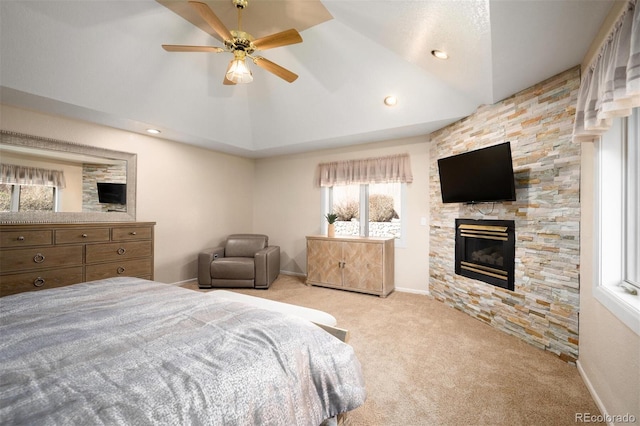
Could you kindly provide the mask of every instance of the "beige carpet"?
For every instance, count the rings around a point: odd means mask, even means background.
[[[395,292],[386,298],[338,290],[305,286],[303,278],[281,275],[268,290],[232,290],[252,295],[323,310],[335,316],[340,327],[350,330],[350,342],[362,364],[368,396],[364,405],[345,416],[344,425],[382,426],[460,425],[575,425],[576,413],[600,414],[576,368],[547,353],[426,296]],[[182,287],[198,290],[197,283],[191,282]]]

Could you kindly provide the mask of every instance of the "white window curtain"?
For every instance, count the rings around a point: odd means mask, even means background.
[[[610,35],[602,47],[597,58],[583,76],[578,96],[576,115],[574,127],[574,140],[579,142],[592,141],[607,131],[612,126],[612,118],[630,116],[633,108],[640,106],[640,7],[636,7],[636,0],[630,0],[626,9],[619,19]]]
[[[0,183],[5,184],[51,186],[61,189],[65,188],[66,184],[63,171],[51,170],[39,168],[29,167],[7,164],[0,164]]]
[[[320,187],[329,187],[337,185],[402,182],[400,183],[409,183],[413,181],[410,163],[410,158],[408,154],[399,154],[390,156],[364,159],[322,163],[318,165],[319,181]]]

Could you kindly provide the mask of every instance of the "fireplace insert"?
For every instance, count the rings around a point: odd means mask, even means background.
[[[456,219],[455,262],[455,273],[469,278],[476,279],[503,288],[514,291],[515,252],[515,221]]]

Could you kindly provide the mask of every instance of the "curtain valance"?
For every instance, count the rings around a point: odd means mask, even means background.
[[[602,47],[600,53],[588,70],[583,76],[578,96],[574,130],[574,141],[591,141],[604,133],[611,127],[613,117],[629,116],[633,108],[640,106],[640,7],[636,7],[636,0],[630,0],[627,8],[616,23],[612,32]]]
[[[322,163],[318,165],[319,177],[319,185],[325,187],[337,185],[398,182],[409,183],[413,181],[410,163],[410,158],[408,154],[400,154],[396,155],[358,160],[352,160]]]
[[[40,168],[22,166],[7,164],[0,164],[0,183],[5,184],[30,185],[53,186],[57,187],[61,189],[66,187],[64,175],[62,171],[44,169]]]

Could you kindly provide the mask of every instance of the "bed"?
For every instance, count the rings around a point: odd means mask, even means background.
[[[309,321],[286,313],[175,286],[136,278],[113,278],[52,289],[0,297],[0,423],[5,424],[59,425],[63,424],[280,425],[318,425],[363,404],[366,396],[360,365],[351,347]]]

